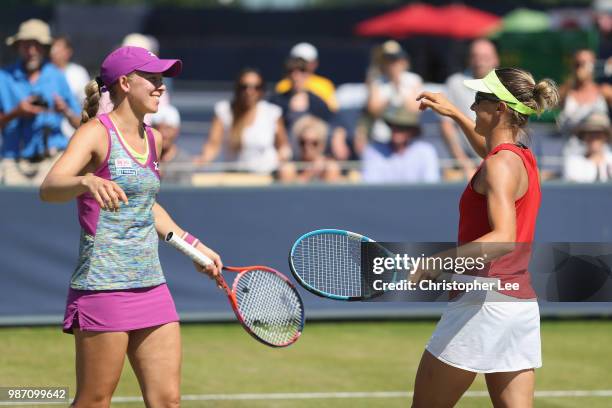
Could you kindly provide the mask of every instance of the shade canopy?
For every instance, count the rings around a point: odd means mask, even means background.
[[[465,5],[455,4],[441,7],[437,7],[425,4],[411,4],[361,22],[355,28],[355,34],[363,36],[380,36],[400,38],[416,35],[449,36],[455,38],[475,38],[487,35],[499,27],[501,23],[500,17]]]

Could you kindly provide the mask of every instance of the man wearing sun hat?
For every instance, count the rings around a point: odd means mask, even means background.
[[[439,160],[434,147],[429,142],[421,140],[419,136],[421,132],[419,112],[409,110],[402,106],[397,108],[391,107],[385,111],[382,118],[391,131],[389,142],[382,142],[372,141],[364,150],[362,161],[362,179],[368,183],[432,183],[440,181]]]
[[[6,44],[14,48],[19,56],[18,61],[0,70],[0,129],[2,129],[2,146],[0,152],[0,182],[5,184],[36,185],[40,184],[48,171],[59,155],[67,146],[68,140],[61,130],[62,119],[66,118],[73,127],[78,127],[80,120],[80,108],[73,95],[63,73],[46,59],[52,39],[48,25],[39,19],[30,19],[21,24],[16,34],[6,39]]]
[[[612,153],[610,150],[610,142],[612,138],[612,129],[608,115],[600,112],[593,112],[581,121],[577,126],[574,131],[577,136],[585,145],[585,153],[567,155],[564,160],[564,167],[563,171],[564,179],[568,181],[588,183],[595,182],[608,182],[612,181]]]

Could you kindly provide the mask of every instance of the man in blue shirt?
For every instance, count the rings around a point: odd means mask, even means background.
[[[6,39],[7,45],[14,47],[19,56],[19,61],[0,70],[0,127],[2,134],[0,177],[5,184],[40,184],[53,163],[67,146],[68,138],[61,131],[61,122],[64,117],[76,128],[80,124],[79,107],[73,96],[63,73],[45,58],[52,40],[48,25],[41,20],[31,19],[21,24],[18,33]]]
[[[362,178],[364,182],[371,183],[432,183],[440,181],[440,175],[438,155],[433,145],[419,138],[420,132],[419,113],[402,108],[389,108],[383,115],[383,119],[391,130],[391,139],[386,143],[372,141],[365,149],[362,158]]]

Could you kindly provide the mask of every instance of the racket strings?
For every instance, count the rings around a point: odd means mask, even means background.
[[[357,297],[361,296],[362,292],[361,259],[361,240],[350,236],[330,233],[312,235],[305,238],[298,243],[292,255],[295,272],[306,282],[318,291],[340,296]]]
[[[235,288],[235,292],[239,310],[247,327],[257,336],[268,343],[279,346],[286,345],[292,342],[301,331],[303,326],[303,307],[298,295],[290,285],[275,274],[267,271],[259,270],[254,270],[246,273],[239,278]]]

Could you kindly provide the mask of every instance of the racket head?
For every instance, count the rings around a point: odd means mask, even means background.
[[[272,347],[286,347],[296,342],[303,331],[305,320],[304,308],[302,300],[294,285],[281,273],[271,268],[264,266],[251,266],[239,268],[231,267],[223,268],[238,273],[228,294],[234,312],[244,329],[253,337],[262,343]]]
[[[341,301],[356,301],[368,299],[381,295],[384,293],[364,290],[368,286],[364,285],[361,267],[361,244],[365,242],[375,243],[375,241],[363,235],[341,229],[321,229],[306,233],[296,240],[290,251],[289,258],[290,270],[297,281],[306,289],[315,295]],[[384,248],[380,247],[384,252],[388,252]]]

